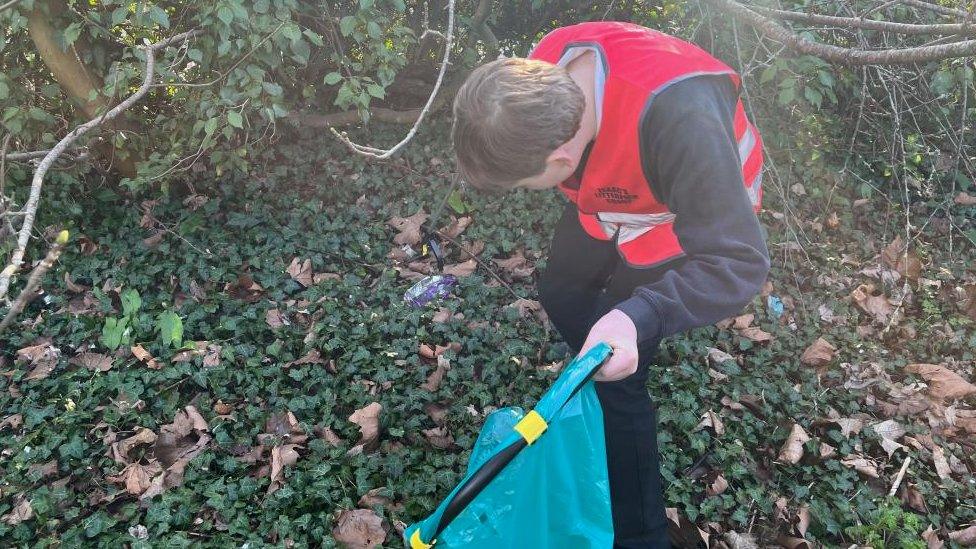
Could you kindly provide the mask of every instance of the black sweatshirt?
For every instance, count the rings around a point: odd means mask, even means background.
[[[642,163],[654,195],[676,215],[674,230],[685,253],[684,257],[656,268],[661,274],[647,273],[654,282],[638,287],[631,297],[616,306],[635,322],[640,344],[652,339],[657,340],[693,328],[712,324],[737,313],[760,291],[769,269],[768,253],[760,226],[743,184],[738,148],[733,129],[734,111],[738,95],[730,80],[723,76],[697,76],[672,85],[657,96],[640,123]]]

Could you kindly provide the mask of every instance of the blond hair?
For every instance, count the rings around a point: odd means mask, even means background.
[[[547,62],[520,58],[505,58],[488,63],[474,70],[457,93],[453,106],[454,120],[452,135],[461,178],[477,188],[509,188],[521,179],[537,175],[544,171],[546,159],[550,153],[573,137],[579,128],[585,106],[584,94],[565,69]]]

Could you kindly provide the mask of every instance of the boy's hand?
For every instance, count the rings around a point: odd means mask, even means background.
[[[620,310],[614,309],[602,317],[593,325],[581,350],[581,355],[601,341],[608,343],[613,349],[613,354],[594,376],[596,381],[614,381],[626,378],[637,371],[638,363],[637,330],[631,318]]]

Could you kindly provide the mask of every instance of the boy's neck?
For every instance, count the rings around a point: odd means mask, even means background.
[[[594,88],[595,56],[592,52],[587,51],[569,63],[566,68],[570,76],[582,90],[585,100],[585,107],[579,130],[571,141],[574,148],[578,147],[580,152],[595,138],[598,129],[597,124],[596,105]]]

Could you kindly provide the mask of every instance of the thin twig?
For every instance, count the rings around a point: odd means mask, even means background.
[[[512,287],[497,274],[494,270],[478,257],[465,248],[459,241],[445,234],[441,231],[437,229],[436,234],[454,244],[463,252],[472,259],[474,259],[478,265],[482,267],[510,292],[516,299],[525,299],[514,291]]]
[[[7,9],[11,8],[15,5],[21,1],[19,0],[10,0],[10,1],[2,5],[0,5],[0,12],[6,11]]]
[[[888,494],[888,497],[892,497],[896,494],[897,490],[901,483],[912,460],[910,456],[905,458],[905,460],[891,487]]]
[[[356,144],[334,128],[330,128],[333,134],[355,152],[359,154],[381,160],[389,158],[407,144],[417,132],[424,118],[433,104],[441,85],[448,66],[453,40],[455,0],[448,0],[448,23],[446,32],[444,53],[437,80],[427,102],[421,111],[415,123],[405,137],[390,149],[386,150]]]
[[[8,264],[0,274],[0,300],[6,297],[13,276],[21,267],[33,226],[45,174],[57,158],[79,138],[89,131],[105,122],[113,119],[132,106],[148,93],[153,83],[155,64],[155,53],[169,45],[187,40],[201,33],[201,30],[191,30],[159,42],[138,47],[146,55],[144,81],[138,89],[115,107],[85,123],[78,126],[63,138],[46,154],[37,167],[33,176],[29,198],[24,208],[25,216],[18,235],[17,244]]]

